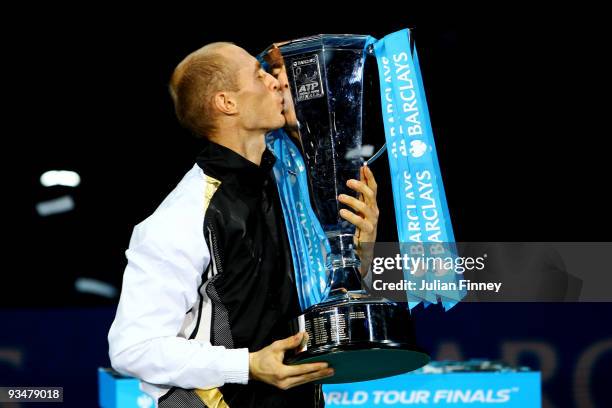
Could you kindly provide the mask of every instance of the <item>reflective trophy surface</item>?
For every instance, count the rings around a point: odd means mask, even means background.
[[[350,179],[359,179],[360,169],[364,161],[362,155],[362,110],[365,61],[368,55],[366,48],[368,35],[319,35],[271,45],[264,53],[266,61],[284,63],[295,110],[298,131],[307,172],[313,208],[328,239],[330,251],[325,256],[325,265],[329,281],[329,295],[321,302],[310,307],[290,323],[292,332],[307,331],[309,341],[293,355],[286,358],[287,364],[326,361],[335,369],[335,375],[322,381],[326,383],[343,383],[370,380],[407,372],[427,364],[429,356],[417,347],[412,319],[406,306],[368,295],[363,289],[360,271],[361,262],[355,251],[354,242],[355,226],[339,216],[339,210],[346,207],[338,201],[338,194],[357,196],[345,183]]]

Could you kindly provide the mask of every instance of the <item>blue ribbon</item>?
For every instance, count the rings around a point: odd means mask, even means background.
[[[370,37],[366,47],[372,45],[377,59],[380,81],[381,103],[392,183],[395,210],[401,253],[413,257],[418,254],[424,257],[455,257],[454,237],[441,175],[416,51],[412,51],[410,45],[410,31],[405,29],[385,36],[381,41]],[[465,296],[465,290],[412,290],[407,293],[410,309],[422,302],[427,305],[441,301],[445,310],[450,309]],[[405,278],[420,287],[422,281],[457,282],[460,277],[452,270],[426,270],[420,275],[404,270]]]
[[[277,158],[273,169],[281,202],[292,255],[296,284],[300,306],[303,310],[324,300],[329,291],[328,278],[324,263],[325,255],[330,252],[329,242],[311,206],[307,180],[306,168],[301,153],[284,130],[280,129],[267,134],[267,145]]]

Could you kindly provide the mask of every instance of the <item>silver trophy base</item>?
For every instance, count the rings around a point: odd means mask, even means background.
[[[289,324],[293,335],[301,331],[307,331],[309,338],[307,344],[286,357],[286,364],[298,364],[314,362],[327,362],[335,371],[334,376],[319,381],[319,383],[346,383],[371,380],[396,375],[414,370],[423,366],[430,361],[430,356],[416,346],[413,324],[408,310],[404,307],[381,298],[375,298],[359,293],[350,292],[311,307]]]

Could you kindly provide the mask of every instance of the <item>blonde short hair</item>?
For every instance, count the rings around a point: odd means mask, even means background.
[[[170,81],[169,88],[179,123],[197,136],[206,137],[216,130],[215,112],[213,108],[213,98],[216,93],[222,91],[238,91],[237,68],[219,52],[220,48],[233,44],[225,42],[215,42],[207,45],[190,54],[176,67]]]

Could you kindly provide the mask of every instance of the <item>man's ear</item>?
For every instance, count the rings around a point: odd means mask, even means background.
[[[236,93],[223,91],[215,94],[213,98],[213,106],[220,112],[229,115],[235,115],[238,111],[238,106],[235,94]]]

